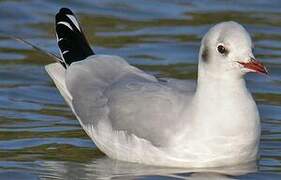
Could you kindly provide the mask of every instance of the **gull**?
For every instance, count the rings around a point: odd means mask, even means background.
[[[162,81],[129,64],[120,56],[95,54],[84,36],[81,26],[73,12],[67,8],[61,8],[56,15],[56,35],[61,57],[55,57],[57,62],[47,65],[46,70],[85,131],[101,151],[111,158],[119,160],[159,166],[196,168],[229,166],[257,160],[260,135],[260,117],[255,101],[246,86],[244,75],[250,72],[264,74],[268,73],[264,65],[256,60],[252,52],[253,45],[250,36],[243,26],[233,21],[219,23],[212,27],[202,39],[199,54],[197,86],[191,83],[178,80],[169,79]]]

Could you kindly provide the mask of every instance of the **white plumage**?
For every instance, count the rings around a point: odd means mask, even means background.
[[[250,37],[242,26],[234,22],[224,22],[213,27],[203,38],[199,56],[197,88],[193,82],[168,79],[164,81],[159,81],[154,77],[130,65],[122,57],[105,55],[92,55],[84,60],[71,63],[66,70],[60,63],[54,63],[45,67],[63,96],[80,122],[83,128],[101,150],[111,158],[127,161],[155,165],[178,167],[211,167],[231,165],[253,161],[257,156],[260,133],[260,120],[256,105],[250,93],[246,87],[243,75],[248,72],[266,73],[265,68],[255,60],[251,50],[252,46]]]

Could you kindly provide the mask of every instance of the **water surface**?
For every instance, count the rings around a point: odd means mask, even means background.
[[[44,70],[44,65],[53,62],[50,58],[40,55],[32,49],[7,38],[0,38],[0,179],[129,179],[188,179],[199,178],[215,179],[219,178],[250,179],[279,179],[281,170],[281,41],[281,3],[277,0],[262,1],[258,0],[246,1],[229,1],[213,0],[193,1],[177,0],[173,1],[163,0],[140,0],[136,1],[124,0],[115,1],[111,0],[59,1],[25,0],[4,1],[0,0],[0,31],[20,36],[50,51],[58,53],[53,27],[54,15],[63,6],[72,8],[78,15],[89,41],[97,54],[113,54],[123,56],[131,63],[152,74],[181,79],[196,79],[197,67],[197,56],[201,38],[212,25],[222,21],[233,20],[243,24],[251,34],[255,44],[255,55],[265,63],[271,73],[270,77],[251,75],[247,76],[248,86],[254,94],[259,107],[262,119],[262,134],[260,150],[261,156],[256,168],[254,165],[229,169],[205,170],[199,174],[194,170],[188,170],[154,167],[122,162],[109,159],[100,152],[84,132],[56,89]],[[233,172],[230,176],[212,172]]]

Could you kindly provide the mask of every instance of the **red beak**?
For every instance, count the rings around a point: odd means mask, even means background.
[[[256,72],[260,74],[268,74],[268,72],[266,68],[262,63],[258,61],[253,58],[252,57],[250,62],[237,62],[239,63],[245,67],[246,68],[252,71]]]

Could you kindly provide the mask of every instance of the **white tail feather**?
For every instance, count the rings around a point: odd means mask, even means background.
[[[66,71],[64,67],[59,63],[51,63],[53,64],[46,65],[45,68],[48,73],[54,82],[56,86],[67,103],[71,108],[72,106],[72,97],[66,87],[65,82],[65,71]]]

